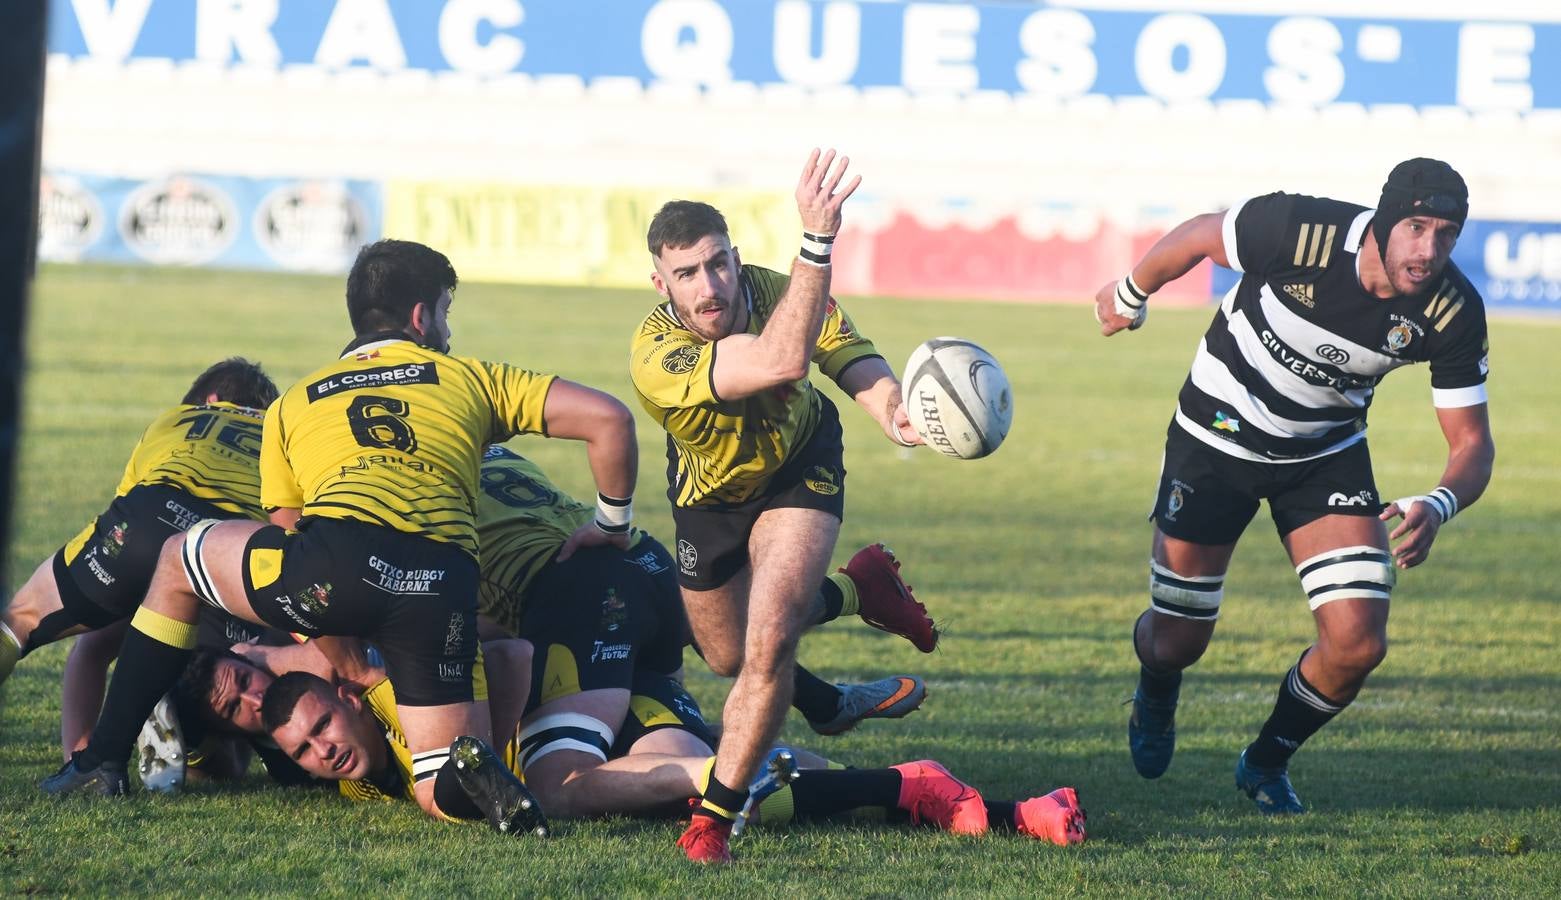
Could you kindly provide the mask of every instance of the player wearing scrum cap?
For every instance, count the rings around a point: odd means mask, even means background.
[[[1482,298],[1449,258],[1469,209],[1464,180],[1445,162],[1417,157],[1392,169],[1376,209],[1328,199],[1275,192],[1188,220],[1160,239],[1125,277],[1096,293],[1096,316],[1106,337],[1142,324],[1150,295],[1206,258],[1242,273],[1199,345],[1169,430],[1154,509],[1149,608],[1137,621],[1133,640],[1142,667],[1128,730],[1133,764],[1144,778],[1158,778],[1170,764],[1181,671],[1199,660],[1212,635],[1234,546],[1264,498],[1307,595],[1319,636],[1283,678],[1274,710],[1236,765],[1236,784],[1267,814],[1304,812],[1287,776],[1288,760],[1302,743],[1351,703],[1387,651],[1386,625],[1395,571],[1424,563],[1441,526],[1480,497],[1490,480],[1495,452],[1486,405],[1487,337]],[[1376,384],[1394,368],[1429,361],[1433,404],[1449,450],[1442,478],[1425,494],[1383,504],[1377,493],[1366,442],[1366,415]],[[1404,517],[1390,534],[1383,523]]]
[[[705,204],[677,200],[663,206],[650,225],[646,241],[654,262],[653,284],[664,301],[641,322],[632,344],[631,375],[642,406],[668,433],[669,475],[682,594],[696,643],[716,673],[738,676],[724,709],[725,728],[715,766],[701,789],[702,803],[680,845],[691,860],[727,862],[727,837],[759,766],[773,744],[792,693],[796,645],[803,629],[819,619],[818,591],[838,534],[844,504],[841,429],[835,407],[807,378],[814,363],[875,419],[888,437],[905,445],[921,443],[900,407],[900,382],[829,296],[831,254],[843,204],[861,180],[844,181],[848,159],[812,151],[794,192],[803,224],[802,246],[788,275],[742,264],[720,212]],[[869,612],[862,596],[862,616],[931,650],[937,637],[931,623],[894,572],[892,559],[876,548],[874,566],[891,586],[893,621]]]

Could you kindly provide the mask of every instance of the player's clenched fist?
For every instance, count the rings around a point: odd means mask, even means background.
[[[801,174],[796,191],[798,206],[805,232],[820,235],[832,235],[838,232],[842,221],[841,206],[860,184],[860,175],[856,176],[841,189],[840,184],[849,165],[849,157],[841,156],[837,162],[834,149],[821,152],[818,148],[813,148]]]

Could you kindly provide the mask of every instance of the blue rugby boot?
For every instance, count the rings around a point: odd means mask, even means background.
[[[1174,722],[1179,692],[1173,692],[1168,703],[1147,699],[1141,688],[1136,690],[1132,702],[1132,711],[1128,724],[1129,749],[1135,769],[1144,779],[1158,778],[1169,768],[1175,748],[1175,731]]]
[[[1235,770],[1236,787],[1254,801],[1259,811],[1265,815],[1291,815],[1304,813],[1305,809],[1293,789],[1287,773],[1287,767],[1267,768],[1248,765],[1245,749],[1238,759]]]
[[[72,794],[113,797],[126,795],[128,789],[128,780],[125,764],[119,763],[103,762],[94,767],[84,768],[78,765],[78,752],[55,773],[42,781],[39,786],[43,793],[54,796],[63,796]]]
[[[748,798],[733,825],[731,835],[734,839],[742,833],[753,813],[764,800],[799,777],[800,771],[793,753],[785,747],[775,747],[750,785]]]

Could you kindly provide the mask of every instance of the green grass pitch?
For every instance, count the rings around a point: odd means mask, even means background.
[[[28,657],[0,693],[0,894],[436,895],[1106,896],[1561,896],[1561,409],[1550,377],[1561,321],[1492,321],[1492,414],[1500,458],[1487,496],[1443,531],[1428,564],[1403,575],[1393,601],[1392,650],[1358,702],[1297,755],[1291,773],[1310,814],[1287,821],[1264,821],[1232,787],[1233,760],[1267,714],[1281,675],[1311,639],[1311,616],[1264,513],[1233,561],[1219,634],[1184,686],[1179,751],[1170,773],[1153,783],[1137,778],[1126,755],[1124,725],[1136,668],[1126,635],[1146,600],[1147,514],[1173,400],[1210,310],[1158,310],[1146,330],[1102,340],[1086,307],[913,302],[857,297],[846,305],[896,367],[922,338],[951,333],[979,341],[1004,362],[1016,395],[1017,420],[1005,446],[986,461],[960,462],[891,446],[859,411],[845,408],[849,507],[836,561],[870,540],[888,541],[947,636],[934,656],[857,623],[832,623],[805,640],[801,659],[826,677],[849,681],[915,671],[931,686],[924,709],[901,722],[872,722],[841,738],[817,738],[793,715],[783,737],[860,767],[935,757],[994,798],[1019,798],[1074,784],[1090,812],[1090,842],[1067,850],[1003,834],[976,839],[855,822],[757,831],[737,843],[738,863],[721,871],[694,870],[672,846],[681,826],[619,819],[561,825],[549,842],[503,839],[483,829],[427,822],[412,805],[351,805],[320,792],[271,788],[258,773],[242,785],[107,803],[45,800],[33,785],[56,766],[61,644]],[[73,267],[42,270],[32,309],[17,503],[7,561],[11,587],[104,507],[139,431],[211,361],[236,353],[259,359],[284,384],[334,356],[348,339],[340,279],[173,270]],[[629,337],[652,293],[471,285],[459,290],[452,317],[456,351],[551,370],[632,400],[626,373]],[[1434,486],[1445,458],[1423,365],[1388,378],[1370,415],[1378,482],[1387,498]],[[640,523],[669,537],[660,431],[641,414]],[[590,487],[579,446],[530,438],[514,443],[574,492]],[[690,656],[690,686],[714,716],[725,688]]]

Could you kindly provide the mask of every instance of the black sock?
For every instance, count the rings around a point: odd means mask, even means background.
[[[1152,667],[1143,658],[1137,638],[1138,628],[1144,617],[1151,614],[1146,610],[1135,623],[1133,631],[1133,644],[1135,653],[1141,664],[1138,692],[1148,701],[1161,706],[1168,705],[1174,706],[1178,701],[1182,672],[1178,670],[1163,670]]]
[[[824,612],[815,624],[822,624],[839,618],[842,613],[844,598],[843,592],[831,579],[825,578],[821,584],[819,593],[823,602]]]
[[[739,790],[729,787],[718,780],[711,770],[708,782],[701,796],[701,804],[692,815],[700,815],[729,823],[733,821],[746,803],[749,793],[746,788]]]
[[[811,722],[827,722],[834,718],[838,712],[842,694],[837,687],[819,678],[799,664],[795,668],[792,707],[798,710]]]
[[[137,736],[156,704],[173,687],[192,655],[192,650],[174,646],[152,637],[135,626],[127,631],[100,716],[87,747],[77,759],[79,768],[88,769],[102,762],[127,763]]]
[[[869,769],[821,770],[808,769],[803,771],[791,785],[794,807],[794,815],[798,818],[827,816],[861,808],[878,808],[892,810],[898,807],[902,778],[900,772],[894,769]]]
[[[1016,809],[1017,803],[1010,801],[985,801],[989,826],[993,831],[1016,831]]]
[[[434,798],[439,810],[450,818],[465,820],[483,820],[484,815],[461,786],[455,770],[454,758],[449,758],[437,771],[435,777]]]
[[[1257,739],[1247,747],[1246,758],[1249,764],[1262,768],[1283,767],[1304,742],[1348,705],[1338,703],[1324,696],[1308,683],[1302,675],[1299,662],[1289,670],[1281,685],[1273,712],[1263,726]]]

